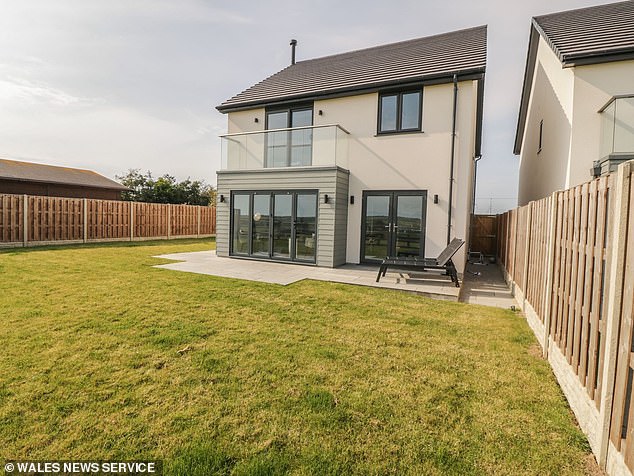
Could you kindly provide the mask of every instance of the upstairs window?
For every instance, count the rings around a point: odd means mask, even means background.
[[[288,130],[276,132],[270,132],[266,134],[266,154],[265,161],[266,167],[281,167],[308,166],[312,165],[312,155],[313,133],[312,128],[306,128],[313,125],[313,106],[301,106],[267,111],[266,120],[266,130],[300,128],[296,130]]]
[[[419,131],[421,130],[422,106],[422,90],[411,91],[392,93],[384,93],[379,95],[379,107],[378,130],[379,134]]]

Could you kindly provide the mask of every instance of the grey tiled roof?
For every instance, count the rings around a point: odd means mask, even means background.
[[[533,24],[548,43],[564,65],[589,64],[601,57],[608,55],[614,55],[634,53],[634,1],[621,2],[567,11],[534,17]]]
[[[305,61],[299,61],[227,100],[216,108],[224,112],[229,110],[293,99],[310,98],[350,91],[370,89],[388,85],[450,76],[454,74],[483,73],[486,65],[487,33],[486,25],[473,28],[359,50]]]
[[[128,190],[128,188],[95,172],[88,170],[55,166],[12,160],[0,159],[0,179],[14,180],[19,181],[32,181],[44,183],[53,183],[98,188],[118,190]]]

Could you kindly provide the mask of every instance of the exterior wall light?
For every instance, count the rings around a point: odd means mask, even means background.
[[[438,204],[439,202],[439,198],[438,194],[435,194],[433,198],[433,202],[434,204]]]
[[[256,117],[254,120],[255,123],[259,123],[259,118]]]
[[[222,203],[226,202],[225,201],[225,198],[223,194],[221,194],[220,197],[219,201]]]
[[[324,196],[324,203],[327,203],[325,204],[329,203],[329,196],[330,195],[326,194]]]
[[[350,204],[353,205],[355,200],[355,198],[352,194],[350,197]]]

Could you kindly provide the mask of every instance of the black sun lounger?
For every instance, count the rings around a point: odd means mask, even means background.
[[[383,260],[379,268],[376,282],[379,282],[381,276],[385,276],[388,268],[393,268],[410,270],[422,272],[429,269],[446,271],[446,275],[450,276],[452,281],[456,287],[460,287],[456,268],[451,259],[454,255],[464,244],[464,240],[454,238],[448,246],[439,254],[437,258],[428,258],[412,257],[402,258],[388,257]]]

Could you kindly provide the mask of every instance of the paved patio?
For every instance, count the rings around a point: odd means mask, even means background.
[[[497,264],[480,265],[469,264],[461,288],[455,288],[449,277],[436,273],[422,273],[410,274],[406,272],[390,271],[376,284],[376,277],[379,267],[348,264],[337,268],[329,268],[254,260],[218,257],[214,251],[169,254],[156,257],[175,261],[176,262],[155,266],[158,268],[230,278],[250,280],[282,285],[288,285],[304,279],[309,279],[390,289],[411,292],[431,298],[508,308],[516,304]]]
[[[348,264],[337,268],[327,268],[303,265],[221,257],[216,256],[215,250],[202,252],[180,253],[156,256],[178,262],[155,266],[159,268],[232,278],[286,285],[305,279],[309,279],[406,291],[437,299],[457,301],[460,289],[455,287],[448,276],[444,276],[437,273],[421,273],[414,275],[390,271],[376,284],[376,277],[379,267]]]

